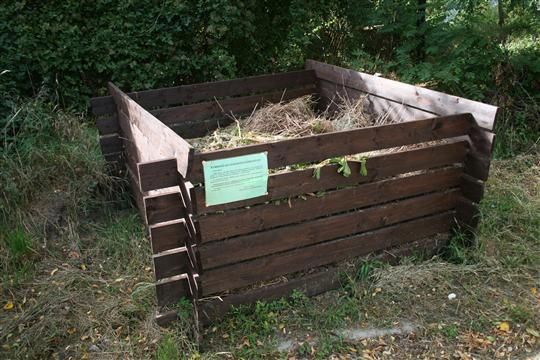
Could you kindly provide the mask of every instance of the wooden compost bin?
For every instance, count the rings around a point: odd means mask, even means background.
[[[149,230],[155,274],[159,321],[163,323],[176,317],[169,309],[183,297],[192,298],[201,319],[207,321],[223,313],[232,305],[285,296],[298,287],[310,296],[339,286],[337,272],[331,265],[344,260],[376,253],[408,254],[415,249],[435,250],[445,243],[434,238],[436,234],[447,234],[455,224],[471,229],[477,224],[477,203],[481,200],[488,173],[494,136],[493,131],[497,107],[314,61],[307,60],[305,70],[137,92],[125,94],[113,84],[109,84],[110,96],[91,99],[91,104],[101,136],[100,141],[105,158],[128,176],[137,205]],[[386,112],[398,123],[201,153],[195,150],[185,139],[203,136],[217,127],[231,123],[224,113],[249,114],[257,104],[291,99],[313,93],[323,109],[346,97],[353,99],[363,96],[369,109],[376,113]],[[202,161],[267,152],[269,168],[279,168],[298,163],[318,162],[334,157],[433,141],[446,140],[431,145],[372,156],[367,159],[367,176],[361,176],[359,163],[350,161],[352,176],[345,177],[337,173],[335,164],[321,168],[320,179],[313,178],[313,168],[269,174],[267,196],[214,206],[206,206]],[[271,285],[259,285],[265,281],[295,273],[289,280]],[[305,196],[322,191],[324,196]]]

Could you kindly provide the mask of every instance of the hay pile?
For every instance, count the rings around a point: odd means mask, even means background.
[[[234,121],[231,125],[217,129],[207,136],[190,140],[192,146],[203,152],[286,139],[338,131],[343,131],[370,126],[388,124],[389,120],[388,113],[377,116],[369,112],[366,106],[367,100],[364,96],[354,100],[342,99],[336,104],[337,110],[332,114],[327,112],[320,114],[315,113],[315,101],[311,95],[307,95],[288,102],[281,102],[267,105],[259,109],[254,109],[250,115],[239,119],[233,114],[227,115]]]

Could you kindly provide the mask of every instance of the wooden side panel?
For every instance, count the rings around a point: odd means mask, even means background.
[[[291,273],[314,267],[337,262],[406,243],[436,234],[448,231],[453,223],[453,213],[445,213],[407,222],[354,236],[339,239],[315,245],[244,262],[207,271],[201,276],[202,290],[204,296],[218,293],[222,291],[238,288],[262,281],[274,278],[280,275]]]
[[[404,123],[358,129],[348,131],[331,133],[269,143],[246,146],[232,149],[195,154],[192,170],[186,178],[193,183],[202,182],[202,160],[212,160],[267,151],[269,168],[274,168],[299,163],[318,161],[333,157],[359,153],[428,141],[467,135],[473,121],[470,114],[462,114],[415,121]]]
[[[334,268],[322,270],[316,273],[303,276],[286,282],[259,288],[239,294],[235,294],[224,297],[221,299],[210,299],[205,301],[201,301],[199,312],[201,317],[201,321],[206,324],[217,320],[233,307],[237,305],[254,303],[259,300],[266,300],[264,301],[274,300],[289,296],[295,290],[301,291],[308,296],[314,296],[330,290],[336,289],[340,286],[339,275],[338,271]]]
[[[498,108],[494,106],[423,88],[347,69],[307,59],[305,68],[315,70],[317,78],[352,88],[384,98],[430,112],[443,115],[449,115],[459,113],[472,113],[480,126],[489,130],[493,129],[495,124]]]
[[[310,70],[300,70],[291,72],[256,76],[236,79],[187,85],[128,93],[127,95],[136,101],[144,107],[149,108],[166,107],[181,104],[187,104],[205,100],[209,100],[214,98],[244,95],[256,93],[266,92],[278,89],[289,89],[314,84],[316,81],[314,72]],[[116,112],[114,102],[111,96],[91,98],[91,103],[92,113],[96,116],[112,114]]]
[[[468,142],[464,141],[459,142],[429,146],[424,148],[410,150],[369,157],[366,162],[367,176],[362,176],[360,172],[360,163],[352,161],[348,162],[351,172],[350,177],[345,177],[337,172],[337,165],[327,165],[320,168],[320,178],[316,179],[313,175],[313,169],[300,170],[270,175],[268,183],[268,195],[261,197],[225,204],[206,207],[205,201],[205,188],[200,186],[193,189],[194,214],[200,214],[226,210],[248,206],[273,200],[286,198],[346,186],[370,182],[399,174],[459,163],[463,163],[468,150]]]
[[[208,243],[200,247],[201,266],[205,270],[217,267],[296,248],[306,246],[333,239],[363,232],[424,216],[455,209],[460,191],[453,190],[446,192],[441,192],[415,197],[400,201],[334,216],[326,217],[298,224],[243,236],[236,237],[222,241]]]
[[[199,234],[201,243],[213,241],[237,235],[245,234],[303,221],[349,210],[356,209],[421,194],[445,189],[459,185],[462,169],[458,168],[451,168],[443,170],[411,176],[381,181],[344,189],[328,192],[322,197],[314,197],[291,199],[290,203],[270,204],[257,206],[252,208],[228,211],[223,214],[216,214],[204,216],[198,219]]]
[[[152,161],[172,158],[176,158],[178,172],[183,176],[187,175],[190,159],[193,153],[193,148],[183,139],[134,101],[127,96],[113,84],[109,82],[109,89],[120,111],[126,114],[131,131],[139,140],[137,144],[141,157],[141,161]]]
[[[171,125],[184,122],[194,122],[211,118],[222,117],[226,115],[235,114],[235,115],[249,113],[263,106],[268,102],[272,103],[290,100],[302,96],[312,94],[315,90],[314,86],[297,89],[285,90],[267,94],[239,97],[221,100],[217,100],[175,107],[166,108],[153,111],[152,112],[157,118],[167,125]]]

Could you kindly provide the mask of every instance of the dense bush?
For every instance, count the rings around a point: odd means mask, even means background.
[[[9,109],[4,99],[35,94],[44,85],[51,90],[60,106],[85,110],[89,96],[106,93],[106,82],[112,80],[127,91],[301,68],[306,58],[313,58],[401,79],[478,100],[495,103],[505,108],[504,125],[510,127],[520,142],[532,142],[540,130],[537,122],[540,81],[540,45],[537,37],[540,32],[540,6],[536,0],[503,0],[503,22],[495,2],[488,0],[449,1],[443,0],[357,0],[316,0],[307,2],[300,0],[166,0],[159,2],[136,0],[122,1],[100,0],[91,1],[52,0],[1,2],[0,10],[0,113]]]
[[[61,105],[83,108],[89,95],[104,94],[107,81],[111,80],[125,89],[143,89],[189,82],[205,81],[249,74],[275,71],[302,66],[306,52],[321,53],[311,45],[316,41],[323,42],[319,34],[325,27],[332,27],[332,18],[340,8],[339,1],[319,0],[306,5],[303,1],[294,0],[264,1],[203,0],[189,1],[167,0],[162,2],[142,1],[118,1],[102,0],[90,1],[63,0],[59,1],[22,1],[4,2],[0,7],[0,70],[7,70],[0,79],[0,92],[30,95],[43,85],[55,90]]]

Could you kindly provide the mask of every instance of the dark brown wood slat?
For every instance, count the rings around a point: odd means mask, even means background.
[[[464,197],[468,199],[473,202],[478,203],[482,200],[484,193],[484,183],[466,174],[462,175],[461,188]]]
[[[262,205],[247,209],[234,210],[219,214],[203,216],[197,220],[200,239],[201,243],[218,240],[237,235],[246,234],[319,217],[382,203],[420,194],[443,190],[460,184],[461,168],[451,168],[434,172],[382,181],[329,192],[320,197],[309,197],[305,199],[291,199],[290,204],[284,201],[278,205],[272,204]]]
[[[116,106],[112,97],[113,96],[102,96],[100,97],[94,97],[90,99],[90,108],[94,116],[99,116],[111,114],[116,112]]]
[[[314,84],[316,80],[314,72],[310,70],[301,70],[290,72],[264,75],[228,80],[204,83],[194,84],[128,93],[129,96],[145,107],[151,108],[190,103],[220,97],[247,95],[259,92],[265,92],[285,88],[290,89],[307,85]],[[114,102],[110,96],[91,98],[91,106],[93,114],[97,116],[114,113],[115,109]]]
[[[176,275],[180,275],[188,272],[190,261],[185,247],[172,250],[170,250],[164,253],[153,255],[154,271],[156,280],[160,280],[164,278],[171,277]]]
[[[455,218],[459,226],[464,230],[473,231],[477,226],[479,221],[480,213],[478,207],[468,199],[461,197],[458,201]]]
[[[465,162],[465,173],[477,179],[485,181],[488,179],[489,174],[490,162],[490,158],[483,156],[477,152],[471,151],[467,156]]]
[[[207,271],[201,277],[202,291],[205,296],[241,287],[289,273],[291,273],[318,266],[333,263],[413,241],[439,233],[448,231],[453,222],[453,213],[444,213],[380,229],[375,231],[322,243],[315,245],[269,256]]]
[[[180,192],[174,192],[166,194],[145,197],[145,206],[148,223],[150,226],[161,222],[165,222],[183,218],[186,216]]]
[[[486,157],[491,157],[495,139],[495,134],[484,129],[478,126],[473,126],[471,129],[469,134],[473,148],[476,152]]]
[[[231,124],[234,121],[230,118],[226,117],[217,118],[204,120],[195,122],[187,122],[175,124],[170,125],[170,128],[185,139],[190,139],[205,136],[220,127],[225,127]]]
[[[268,151],[268,161],[270,169],[298,163],[317,161],[337,156],[353,154],[423,142],[467,135],[473,121],[471,114],[462,114],[445,117],[440,117],[403,123],[324,134],[263,144],[252,145],[231,149],[195,154],[192,170],[186,178],[195,184],[203,180],[202,167],[202,161],[218,159]]]
[[[498,108],[494,106],[439,92],[359,72],[307,59],[305,68],[315,70],[317,78],[356,89],[401,103],[431,112],[443,115],[447,115],[459,113],[472,113],[480,126],[489,130],[493,129],[495,124]]]
[[[103,154],[108,154],[122,152],[123,148],[122,141],[119,136],[119,135],[115,133],[116,134],[105,135],[100,137],[100,143],[101,149]]]
[[[155,116],[165,124],[171,125],[188,121],[196,121],[223,116],[231,113],[237,115],[251,113],[254,109],[262,107],[268,102],[275,103],[282,101],[286,101],[306,95],[312,94],[316,91],[314,86],[297,89],[287,89],[272,93],[219,100],[215,100],[199,103],[175,107],[161,109],[152,111]]]
[[[211,299],[199,302],[200,306],[199,311],[201,317],[201,321],[206,324],[217,320],[227,312],[234,306],[253,303],[259,300],[270,301],[290,296],[294,290],[298,290],[308,296],[314,296],[340,287],[339,272],[334,268],[324,269],[314,274],[311,274],[282,283],[263,287],[246,292],[222,297],[222,299]]]
[[[185,274],[169,278],[156,282],[156,294],[158,306],[161,307],[172,305],[177,303],[181,298],[186,297],[191,297],[191,291],[190,286],[187,275]]]
[[[115,109],[115,111],[114,115],[109,115],[101,116],[96,119],[96,127],[97,127],[100,134],[100,135],[104,135],[114,133],[118,133],[120,130],[119,122],[118,121],[118,117]]]
[[[118,153],[105,154],[104,157],[106,162],[111,163],[117,162],[119,163],[123,162],[123,153],[121,152],[116,152]]]
[[[370,157],[366,162],[367,176],[361,176],[360,171],[360,164],[352,161],[348,162],[351,172],[349,178],[337,173],[337,165],[328,165],[321,168],[319,181],[313,177],[313,169],[301,170],[270,175],[268,182],[268,195],[252,199],[207,207],[205,203],[205,191],[204,187],[193,188],[194,213],[199,214],[243,207],[278,199],[345,186],[368,182],[403,173],[439,167],[456,163],[463,163],[468,149],[468,141],[462,141],[454,143],[435,145],[423,148],[415,149]]]
[[[455,208],[460,190],[456,189],[445,193],[435,193],[412,198],[401,201],[316,220],[257,233],[251,235],[241,236],[218,242],[213,242],[203,245],[199,248],[202,268],[205,270],[258,257],[309,245],[375,229],[381,227],[432,214],[450,210]]]
[[[177,162],[175,158],[165,160],[142,163],[138,163],[137,165],[141,189],[143,191],[147,191],[171,187],[178,186],[180,182],[180,177],[177,170]]]
[[[146,196],[146,193],[141,192],[140,189],[137,177],[134,175],[129,166],[126,166],[126,170],[129,183],[130,183],[131,193],[135,202],[137,208],[142,219],[145,224],[148,224],[148,221],[146,213],[144,197]]]
[[[134,101],[128,97],[119,89],[113,84],[109,82],[109,89],[114,98],[119,110],[123,112],[127,115],[128,123],[125,127],[129,126],[131,131],[134,135],[134,139],[141,139],[141,141],[137,141],[136,145],[142,158],[141,161],[152,161],[172,158],[176,158],[178,172],[184,176],[187,174],[189,165],[193,152],[193,147],[169,128]],[[121,127],[124,132],[124,127],[121,119]]]
[[[189,235],[186,228],[185,219],[180,219],[169,223],[150,226],[149,229],[150,236],[153,254],[168,250],[185,246],[189,243],[188,238]]]

